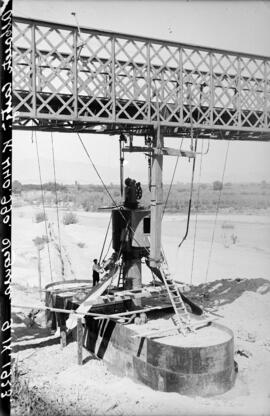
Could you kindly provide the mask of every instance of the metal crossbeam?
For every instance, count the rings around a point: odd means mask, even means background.
[[[138,135],[151,133],[154,126],[159,122],[165,136],[189,136],[191,128],[197,136],[215,139],[270,140],[270,58],[171,42],[84,28],[78,28],[71,26],[16,17],[13,21],[13,94],[14,110],[18,115],[13,124],[14,129],[29,129],[90,132],[97,133],[95,126],[103,124],[102,133],[116,134],[120,131],[127,131]]]

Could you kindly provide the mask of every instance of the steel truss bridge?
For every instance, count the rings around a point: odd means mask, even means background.
[[[135,135],[151,134],[154,128],[159,124],[164,136],[173,136],[190,137],[191,132],[202,138],[270,141],[270,58],[268,57],[195,46],[173,42],[90,29],[36,20],[14,17],[13,22],[13,99],[14,111],[18,113],[13,125],[14,129],[69,132],[83,132],[117,134],[121,132],[128,132]]]

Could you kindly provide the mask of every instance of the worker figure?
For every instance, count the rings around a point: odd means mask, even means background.
[[[133,209],[137,208],[138,204],[137,199],[140,199],[141,195],[137,198],[139,189],[141,190],[140,183],[136,183],[136,181],[130,178],[126,178],[125,181],[124,198],[125,198],[124,202],[124,206],[128,208]]]
[[[93,288],[97,283],[98,285],[100,277],[99,274],[102,270],[102,269],[98,263],[97,259],[94,259],[93,262],[92,270],[93,272],[92,276],[93,278]]]

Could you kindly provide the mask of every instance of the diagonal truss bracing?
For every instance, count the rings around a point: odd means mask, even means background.
[[[15,17],[13,23],[13,92],[14,110],[18,115],[14,122],[14,128],[55,129],[59,131],[91,131],[94,125],[103,124],[106,132],[114,133],[122,129],[138,134],[149,131],[159,121],[166,135],[177,136],[189,135],[191,127],[202,137],[206,136],[248,140],[270,140],[270,58],[188,45],[172,42],[82,28],[80,36],[76,27]]]

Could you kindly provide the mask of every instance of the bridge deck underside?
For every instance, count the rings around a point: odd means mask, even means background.
[[[16,129],[32,129],[66,131],[97,132],[97,126],[100,125],[99,132],[115,134],[125,130],[139,135],[151,133],[155,125],[159,122],[166,136],[190,136],[192,130],[194,135],[219,139],[258,140],[270,140],[270,58],[229,52],[125,35],[88,29],[81,29],[80,34],[75,27],[20,18],[15,18],[13,25],[13,106],[17,116],[12,127]]]
[[[71,117],[68,111],[62,111],[61,117],[55,117],[50,114],[49,110],[45,111],[36,118],[29,117],[26,106],[29,102],[24,100],[28,93],[21,91],[13,100],[15,108],[20,101],[19,97],[25,102],[25,106],[21,106],[21,112],[20,117],[14,125],[15,129],[43,130],[44,131],[52,130],[63,131],[76,131],[94,133],[103,133],[117,134],[120,132],[131,132],[135,135],[151,134],[156,122],[148,123],[140,116],[134,121],[132,118],[138,109],[143,107],[144,103],[137,102],[135,107],[131,102],[125,107],[125,115],[120,119],[114,121],[101,112],[99,119],[87,120],[87,117],[75,118]],[[270,132],[255,131],[251,131],[250,127],[261,115],[261,113],[251,114],[247,112],[243,112],[246,121],[243,125],[242,131],[235,129],[233,121],[235,114],[235,110],[222,111],[221,109],[217,110],[217,114],[221,114],[219,119],[214,129],[206,125],[200,125],[197,121],[201,114],[208,111],[208,108],[203,108],[190,110],[188,106],[184,106],[182,110],[190,115],[182,126],[173,116],[170,123],[163,122],[162,125],[166,136],[171,137],[190,137],[191,123],[193,123],[193,132],[196,136],[215,139],[260,140],[266,141],[270,139]],[[56,114],[60,111],[62,101],[70,101],[71,96],[56,95],[50,101],[50,108]],[[94,114],[100,112],[102,105],[106,106],[106,100],[98,99],[100,100],[92,100],[87,109]],[[92,97],[82,97],[81,101],[87,102]],[[37,104],[39,104],[49,96],[45,94]],[[96,129],[100,123],[101,129]],[[167,111],[164,108],[163,114]],[[116,110],[118,105],[116,101]]]

